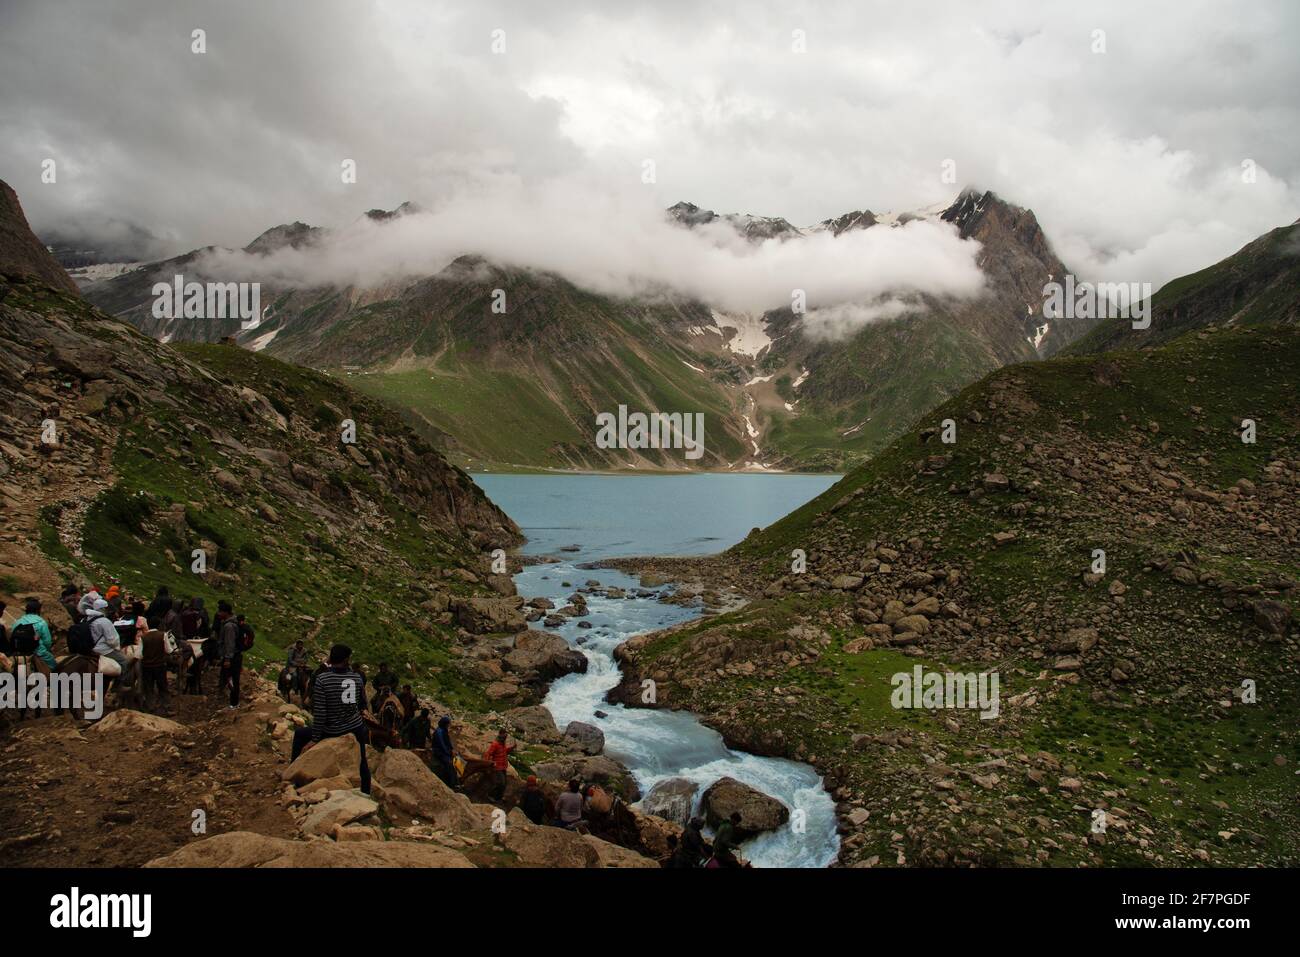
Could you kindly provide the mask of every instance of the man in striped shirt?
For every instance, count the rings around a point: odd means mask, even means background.
[[[344,644],[336,644],[331,649],[329,657],[329,669],[316,676],[312,685],[312,725],[297,729],[294,735],[291,760],[296,760],[300,754],[324,738],[355,736],[360,748],[361,792],[370,794],[370,773],[366,757],[368,734],[362,715],[365,699],[365,679],[350,667],[351,649]]]

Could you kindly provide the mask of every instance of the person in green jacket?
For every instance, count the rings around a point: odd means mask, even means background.
[[[740,843],[737,832],[742,819],[739,811],[733,811],[727,820],[722,821],[716,830],[713,842],[714,856],[718,858],[718,862],[726,866],[738,866],[735,855]]]
[[[53,672],[57,667],[57,662],[52,651],[53,639],[50,627],[46,620],[41,616],[41,602],[35,598],[29,598],[25,604],[25,614],[15,622],[12,631],[26,624],[32,625],[37,637],[37,647],[36,654]]]

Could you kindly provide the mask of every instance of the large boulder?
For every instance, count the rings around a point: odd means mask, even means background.
[[[530,743],[543,744],[555,744],[560,742],[563,736],[559,730],[550,711],[542,705],[514,708],[505,712],[504,717],[508,721],[516,736]]]
[[[644,813],[636,807],[627,808],[635,822],[638,836],[636,847],[640,852],[659,861],[671,856],[672,848],[669,843],[669,837],[675,837],[680,840],[683,830],[682,826],[655,815]]]
[[[573,672],[584,673],[587,667],[587,659],[582,653],[570,647],[562,637],[534,630],[530,630],[517,636],[514,649],[503,658],[503,666],[509,671],[521,674],[532,680],[548,681]]]
[[[703,794],[702,804],[708,823],[714,828],[734,812],[739,812],[741,816],[738,831],[741,835],[748,836],[779,827],[789,819],[789,809],[779,801],[731,777],[723,777],[709,786]]]
[[[184,731],[184,725],[169,719],[129,709],[118,709],[107,714],[90,729],[96,733],[118,733],[140,737],[150,737],[164,735],[173,735]]]
[[[458,624],[472,634],[515,633],[527,630],[527,622],[521,610],[522,601],[519,597],[473,596],[468,598],[452,598],[452,605]]]
[[[603,732],[600,728],[585,722],[573,721],[565,727],[564,736],[565,740],[586,755],[597,755],[604,751],[605,740]]]
[[[305,751],[281,773],[281,779],[299,787],[321,778],[345,778],[355,787],[360,787],[360,751],[356,739],[350,735],[323,739]]]
[[[698,790],[698,783],[679,777],[658,782],[641,801],[640,808],[644,813],[657,816],[684,826],[689,822],[695,795]]]
[[[529,867],[587,868],[599,866],[600,856],[596,848],[578,833],[561,828],[532,824],[520,809],[515,808],[508,813],[505,830],[497,836],[497,842],[514,854],[519,865]]]
[[[381,756],[373,772],[376,795],[390,812],[399,811],[414,818],[448,830],[471,830],[484,826],[466,796],[451,791],[424,763],[413,750],[389,748]]]
[[[379,806],[374,799],[355,789],[330,791],[325,800],[310,806],[298,827],[305,836],[331,836],[337,826],[344,826],[369,818],[378,812]]]
[[[294,868],[348,867],[437,868],[465,868],[474,866],[459,852],[432,842],[372,841],[335,843],[327,840],[298,841],[272,837],[245,831],[235,831],[192,842],[169,854],[149,861],[143,866],[151,868],[236,868],[259,867]]]
[[[533,765],[533,770],[540,780],[565,785],[570,779],[577,778],[588,783],[595,783],[617,794],[628,803],[636,801],[640,795],[635,779],[627,768],[605,755],[588,756],[570,755]]]
[[[1285,636],[1287,632],[1292,613],[1288,606],[1278,601],[1266,598],[1253,601],[1251,607],[1255,623],[1269,635]]]
[[[659,868],[658,862],[635,851],[590,835],[583,835],[583,840],[596,850],[597,858],[596,866],[604,868]]]

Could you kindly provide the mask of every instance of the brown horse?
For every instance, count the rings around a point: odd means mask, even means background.
[[[387,729],[369,712],[363,712],[363,721],[368,731],[370,744],[381,752],[390,747],[400,748],[400,736],[397,732]]]

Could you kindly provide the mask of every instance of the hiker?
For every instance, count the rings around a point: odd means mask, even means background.
[[[183,633],[181,614],[181,602],[176,601],[170,604],[166,612],[162,617],[158,627],[165,633],[170,633],[174,639],[179,639]]]
[[[88,608],[85,614],[91,636],[94,640],[93,652],[99,656],[100,672],[108,677],[122,676],[126,674],[129,662],[122,651],[119,633],[105,614],[109,606],[107,601],[101,597],[94,600],[92,606]]]
[[[742,817],[739,811],[733,811],[728,818],[722,822],[716,830],[713,845],[713,860],[717,862],[717,866],[726,867],[741,867],[740,863],[734,853],[739,847],[738,832]]]
[[[330,649],[328,670],[319,674],[314,680],[312,691],[312,725],[295,730],[292,746],[292,760],[296,760],[301,753],[323,739],[350,735],[355,737],[360,747],[361,792],[370,794],[370,773],[366,757],[366,747],[369,742],[369,735],[361,714],[361,707],[365,700],[363,678],[350,666],[351,648],[342,644],[336,644]]]
[[[683,830],[680,840],[677,853],[679,863],[672,866],[695,868],[700,867],[701,863],[710,853],[710,848],[702,833],[704,822],[702,818],[696,817],[690,820],[687,827]]]
[[[545,797],[539,785],[536,775],[529,775],[526,781],[525,791],[520,805],[526,817],[533,823],[539,825],[543,824],[545,820]]]
[[[556,818],[553,826],[566,828],[571,830],[585,825],[583,818],[584,803],[580,788],[580,783],[577,779],[573,779],[568,782],[568,788],[556,800]]]
[[[68,583],[62,590],[60,601],[71,620],[72,624],[76,624],[84,618],[84,614],[77,608],[81,597],[80,589],[74,584]]]
[[[156,691],[158,696],[154,703],[161,709],[153,713],[169,714],[169,701],[167,675],[168,654],[165,633],[161,627],[161,620],[156,617],[147,620],[149,627],[141,639],[141,665],[143,680],[143,699],[146,710],[154,711],[150,703],[151,692]]]
[[[240,648],[240,623],[234,616],[230,604],[224,600],[219,603],[219,616],[224,613],[219,635],[219,646],[222,663],[221,678],[218,685],[219,690],[230,683],[229,709],[236,709],[239,703],[240,691],[240,677],[242,670],[242,652]]]
[[[613,805],[613,796],[595,784],[591,784],[586,788],[585,793],[586,806],[592,812],[606,815],[611,812]]]
[[[217,656],[211,634],[211,623],[202,597],[195,596],[181,614],[181,627],[186,647],[190,648],[193,656],[186,678],[186,691],[196,694],[201,693],[203,672],[208,663]],[[195,651],[192,642],[199,642],[199,647]]]
[[[493,800],[498,802],[503,799],[507,781],[508,757],[515,749],[514,745],[506,745],[508,735],[506,729],[500,729],[496,738],[489,746],[484,756],[485,760],[491,763],[494,782],[492,794]]]
[[[402,736],[405,747],[419,750],[427,747],[432,734],[432,728],[428,708],[420,710],[418,714],[410,719],[402,729]]]
[[[153,600],[144,612],[147,619],[156,618],[160,621],[172,605],[172,600],[169,593],[169,588],[160,585]]]
[[[459,778],[455,763],[455,751],[449,732],[451,720],[450,715],[444,715],[439,718],[438,726],[433,738],[433,748],[435,763],[434,772],[451,789],[456,791],[459,787]]]
[[[291,647],[287,655],[286,666],[290,668],[301,669],[305,672],[309,669],[309,660],[305,649],[305,645],[304,641],[300,639]]]
[[[405,684],[398,698],[403,708],[403,712],[409,719],[416,714],[419,709],[419,704],[417,696],[413,692],[411,684]]]
[[[76,606],[78,612],[83,618],[87,617],[88,611],[92,610],[96,601],[101,600],[102,596],[98,591],[96,587],[92,585],[83,593]]]
[[[12,646],[9,640],[8,632],[3,622],[3,616],[8,604],[0,600],[0,655],[12,655],[13,651]]]
[[[181,614],[181,626],[186,640],[203,640],[209,637],[211,633],[211,625],[208,614],[204,606],[204,598],[196,596],[191,601],[189,605]]]
[[[41,615],[42,606],[39,599],[32,597],[25,601],[25,614],[15,622],[9,640],[16,655],[34,655],[52,671],[58,666],[52,651],[53,637],[48,623]]]
[[[379,670],[374,679],[374,686],[377,688],[376,697],[380,697],[379,692],[385,689],[390,690],[396,686],[397,680],[394,674],[390,671],[387,663],[381,663]]]

